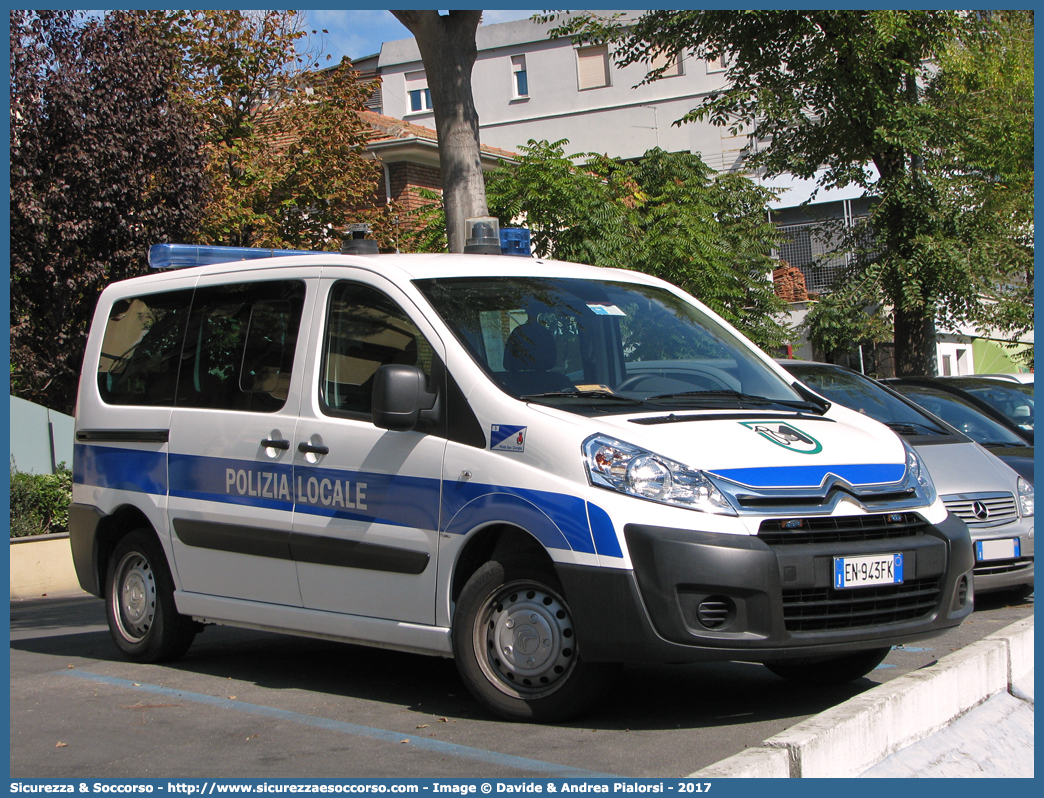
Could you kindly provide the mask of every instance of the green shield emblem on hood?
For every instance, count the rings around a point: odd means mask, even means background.
[[[785,449],[804,454],[812,455],[820,453],[823,448],[821,443],[810,435],[789,424],[771,420],[751,422],[738,422],[743,426],[747,427],[773,443]]]

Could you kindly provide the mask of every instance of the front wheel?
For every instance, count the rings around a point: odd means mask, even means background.
[[[118,542],[109,560],[106,583],[106,609],[109,628],[115,643],[127,659],[136,662],[151,663],[174,660],[182,656],[191,644],[199,627],[192,619],[178,613],[173,598],[174,586],[162,548],[150,530],[138,529],[128,534]]]
[[[788,680],[808,685],[838,685],[852,681],[868,674],[882,662],[892,648],[882,647],[836,657],[809,659],[782,660],[764,663],[767,668],[777,675]]]
[[[452,629],[453,650],[458,669],[470,692],[491,711],[510,720],[535,721],[559,721],[573,717],[588,709],[601,694],[612,671],[608,665],[585,663],[580,654],[569,608],[553,570],[535,558],[486,562],[467,582],[458,599]]]

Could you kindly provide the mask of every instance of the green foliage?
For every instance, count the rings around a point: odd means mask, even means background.
[[[869,308],[862,304],[862,295],[857,291],[838,291],[822,296],[810,305],[801,327],[816,350],[820,351],[832,362],[858,345],[871,345],[885,342],[891,339],[891,329],[887,319],[880,308]]]
[[[372,235],[382,246],[410,253],[438,253],[447,251],[446,218],[441,193],[421,187],[413,189],[419,199],[423,200],[422,204],[412,209],[400,212],[392,205],[383,206],[380,214],[373,218]]]
[[[747,153],[747,167],[772,175],[788,173],[817,181],[822,189],[858,185],[878,198],[871,215],[876,247],[851,260],[857,271],[844,276],[845,285],[858,284],[868,293],[839,302],[836,309],[887,303],[893,315],[897,365],[900,374],[926,373],[934,368],[933,320],[952,326],[964,322],[1000,327],[1013,335],[1032,328],[1032,249],[1033,19],[1031,12],[960,13],[951,11],[888,10],[648,11],[627,27],[618,18],[582,13],[566,20],[551,35],[573,35],[585,41],[612,41],[617,62],[622,66],[686,48],[698,58],[725,58],[726,86],[709,94],[679,122],[704,121],[747,134],[759,144]],[[825,323],[835,313],[816,313]]]
[[[55,474],[29,474],[16,471],[12,460],[10,479],[10,521],[11,537],[17,537],[66,532],[68,523],[68,511],[72,496],[72,472],[62,463]]]
[[[358,219],[357,209],[373,206],[379,175],[379,162],[363,155],[368,129],[359,116],[370,89],[357,83],[352,69],[341,67],[305,75],[305,69],[319,67],[318,57],[298,52],[307,36],[297,11],[199,11],[147,12],[146,18],[162,38],[175,44],[182,56],[181,93],[202,121],[206,135],[208,203],[198,236],[200,243],[318,250],[339,248],[344,226]]]
[[[935,156],[927,165],[947,207],[955,209],[953,224],[974,281],[971,286],[983,300],[967,309],[973,321],[1013,339],[1033,330],[1034,192],[1034,16],[1032,11],[994,11],[982,17],[970,15],[940,59],[940,71],[929,92],[929,111],[937,122],[938,136],[932,143]],[[1032,363],[1032,347],[1023,355]]]
[[[772,347],[784,344],[790,335],[778,318],[787,307],[775,294],[768,276],[775,264],[768,254],[776,235],[763,210],[770,194],[739,174],[715,175],[698,156],[652,149],[634,163],[592,154],[565,156],[564,142],[531,141],[520,149],[521,157],[517,165],[502,167],[492,172],[486,189],[491,211],[505,225],[521,219],[530,230],[536,255],[609,267],[632,269],[656,275],[690,292],[736,326],[760,346]]]
[[[127,12],[111,12],[102,20],[84,20],[71,12],[11,11],[10,46],[11,110],[11,216],[10,223],[12,392],[21,397],[67,413],[72,409],[88,327],[99,291],[109,282],[145,273],[148,247],[156,241],[189,239],[201,215],[204,185],[201,128],[190,109],[176,97],[178,61],[175,54]]]

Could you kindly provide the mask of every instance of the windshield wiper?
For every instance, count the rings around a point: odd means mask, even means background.
[[[929,434],[942,435],[947,435],[948,433],[941,429],[924,424],[913,422],[884,422],[889,428],[901,434],[915,435],[918,434],[918,428],[928,431]]]
[[[591,398],[600,400],[605,399],[637,405],[645,404],[642,400],[627,397],[605,390],[582,390],[574,389],[531,394],[527,394],[519,397],[523,400],[554,398],[564,397],[569,398]]]
[[[820,405],[811,402],[799,400],[785,400],[746,394],[730,390],[718,391],[691,391],[653,396],[645,401],[653,403],[662,403],[672,401],[692,401],[701,403],[705,401],[715,404],[731,400],[741,407],[745,404],[762,406],[769,405],[779,405],[807,411],[823,410]]]

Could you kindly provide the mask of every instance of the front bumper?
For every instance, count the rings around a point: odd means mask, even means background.
[[[685,662],[708,660],[768,661],[792,657],[828,656],[922,640],[959,624],[974,608],[971,581],[974,557],[967,526],[953,515],[938,525],[928,524],[915,514],[907,513],[916,530],[878,539],[854,539],[849,533],[810,536],[807,542],[783,535],[735,536],[630,523],[624,529],[634,569],[628,572],[559,564],[558,571],[573,614],[580,650],[588,661]],[[904,584],[837,590],[833,589],[833,557],[902,552],[904,559]]]
[[[1019,554],[1013,558],[977,560],[974,569],[974,586],[977,593],[1000,591],[1034,585],[1034,554],[1033,517],[1009,525],[985,529],[969,527],[972,537],[973,551],[977,551],[976,546],[979,542],[995,540],[1017,540]]]

